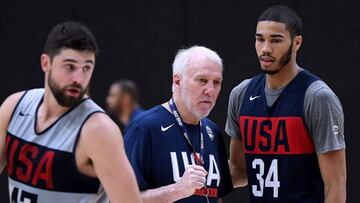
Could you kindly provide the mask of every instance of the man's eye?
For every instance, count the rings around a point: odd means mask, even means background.
[[[263,38],[257,37],[256,36],[256,41],[261,42],[265,41],[264,40]]]
[[[74,70],[75,67],[71,64],[66,64],[65,67],[67,70]]]
[[[200,83],[202,84],[206,84],[207,82],[207,80],[205,79],[199,79]]]
[[[86,72],[90,70],[92,68],[89,66],[84,66],[83,69],[84,72]]]
[[[279,43],[283,40],[279,39],[273,39],[272,41],[275,43]]]

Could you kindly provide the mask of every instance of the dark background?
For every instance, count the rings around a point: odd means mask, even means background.
[[[356,105],[360,103],[359,71],[360,65],[360,22],[359,11],[360,7],[356,1],[316,1],[234,0],[215,1],[179,0],[145,1],[135,0],[90,1],[86,0],[49,0],[23,1],[3,1],[0,6],[0,103],[12,92],[43,86],[43,74],[40,68],[40,57],[46,37],[51,27],[60,22],[68,20],[76,20],[84,22],[93,32],[97,39],[101,49],[97,62],[91,86],[91,94],[94,100],[103,107],[109,84],[119,78],[129,78],[137,82],[141,93],[141,105],[147,109],[165,101],[171,96],[171,64],[177,49],[194,45],[204,45],[217,51],[224,60],[224,81],[218,101],[210,116],[224,130],[228,99],[231,89],[241,81],[260,71],[254,47],[254,34],[258,17],[264,9],[275,4],[287,4],[299,13],[303,20],[303,44],[298,54],[299,65],[310,70],[324,79],[341,100],[345,114],[345,131],[347,146],[348,194],[348,202],[360,202],[360,196],[356,194],[356,183],[360,181],[359,170],[360,166],[355,157],[357,144],[360,139],[358,133],[360,129],[357,118],[360,112]],[[227,197],[225,202],[248,202],[247,188],[241,189]],[[0,182],[0,202],[7,202],[7,187],[5,174],[2,174]],[[224,135],[227,144],[229,139]]]

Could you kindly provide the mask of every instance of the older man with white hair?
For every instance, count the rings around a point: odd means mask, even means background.
[[[149,110],[131,124],[125,136],[125,146],[128,157],[134,169],[144,202],[154,202],[158,203],[165,202],[215,202],[233,190],[224,144],[220,131],[214,122],[206,118],[214,106],[220,91],[222,80],[222,61],[218,54],[207,48],[199,46],[194,46],[187,49],[183,49],[178,52],[173,63],[173,81],[172,88],[173,94],[170,100]]]

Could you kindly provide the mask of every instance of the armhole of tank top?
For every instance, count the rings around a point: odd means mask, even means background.
[[[76,158],[76,150],[77,146],[80,136],[82,129],[87,120],[94,114],[97,113],[104,113],[104,112],[99,110],[95,110],[95,111],[90,113],[84,120],[79,129],[75,139],[74,145],[72,151],[73,167],[74,165],[76,172],[84,177],[86,177],[92,179],[98,179],[93,177],[84,174],[80,171],[77,165]]]
[[[28,90],[26,90],[20,98],[15,106],[15,108],[14,108],[9,121],[10,123],[19,105],[25,96],[28,92]]]
[[[240,127],[240,115],[241,109],[244,103],[245,98],[248,90],[249,90],[249,85],[251,82],[253,78],[251,78],[244,86],[238,97],[239,99],[238,108],[236,113],[238,118],[238,120],[237,120],[239,124],[239,133],[240,131],[239,137],[236,138],[239,138],[242,142],[242,137]]]
[[[239,93],[239,98],[241,102],[239,105],[238,111],[236,112],[238,116],[239,117],[240,117],[240,113],[242,106],[244,102],[244,100],[246,96],[247,92],[250,89],[248,88],[251,81],[252,81],[252,77],[247,83],[248,84],[245,84],[240,94]]]
[[[306,119],[306,114],[307,116],[306,110],[309,108],[306,108],[305,103],[306,97],[307,99],[306,94],[307,92],[311,86],[312,85],[316,82],[321,81],[323,80],[317,79],[310,83],[306,90],[305,90],[304,94],[303,109],[303,114],[302,119],[305,127],[312,141],[313,139],[310,129],[308,125],[308,123]],[[312,97],[309,98],[312,99]],[[307,107],[309,107],[308,105]]]
[[[96,110],[92,112],[88,115],[87,116],[82,123],[79,129],[75,139],[74,145],[72,151],[75,154],[77,146],[82,130],[83,127],[86,122],[93,114],[98,113],[102,113],[106,114],[104,112],[99,110]]]
[[[307,122],[306,123],[306,118],[305,114],[306,116],[305,109],[305,105],[303,108],[303,113],[302,120],[306,130],[312,141],[313,139],[313,137],[312,137],[310,129]]]

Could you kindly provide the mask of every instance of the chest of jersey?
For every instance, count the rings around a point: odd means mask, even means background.
[[[96,196],[100,185],[97,179],[88,177],[80,174],[77,168],[75,160],[75,155],[76,141],[79,135],[80,128],[87,117],[93,112],[102,110],[88,101],[84,101],[75,108],[65,114],[49,127],[42,132],[35,132],[37,110],[42,100],[43,91],[39,89],[28,91],[23,97],[14,112],[10,122],[6,138],[7,172],[9,176],[9,189],[11,201],[50,202],[68,202],[88,200]]]
[[[265,75],[261,75],[254,78],[250,82],[244,97],[240,111],[239,124],[246,153],[259,154],[301,154],[314,152],[314,148],[311,137],[308,133],[304,120],[304,100],[306,89],[317,78],[311,77],[304,71],[297,75],[283,91],[272,106],[267,106],[265,91]]]
[[[151,167],[153,172],[152,175],[153,184],[158,185],[167,185],[179,181],[185,170],[185,167],[189,165],[195,165],[195,158],[192,149],[183,136],[183,135],[176,124],[165,131],[160,131],[156,129],[154,133],[158,135],[152,137],[152,146],[157,146],[152,149],[152,160]],[[203,166],[208,173],[206,184],[209,190],[204,192],[209,193],[209,197],[217,197],[218,189],[217,189],[220,185],[221,179],[220,170],[222,170],[220,162],[222,157],[218,149],[219,144],[218,135],[214,135],[212,130],[211,132],[207,132],[205,126],[202,132],[204,139],[204,151],[203,156],[204,162]],[[190,141],[194,147],[198,156],[200,156],[200,137],[199,126],[195,127],[188,127]]]
[[[265,75],[261,75],[253,78],[248,85],[240,111],[239,123],[246,159],[248,178],[251,191],[251,196],[252,202],[300,202],[304,201],[315,202],[321,202],[322,198],[322,182],[316,156],[315,149],[311,136],[308,131],[304,121],[304,98],[307,87],[317,78],[306,71],[302,71],[291,81],[279,96],[272,106],[267,106],[265,91]]]

